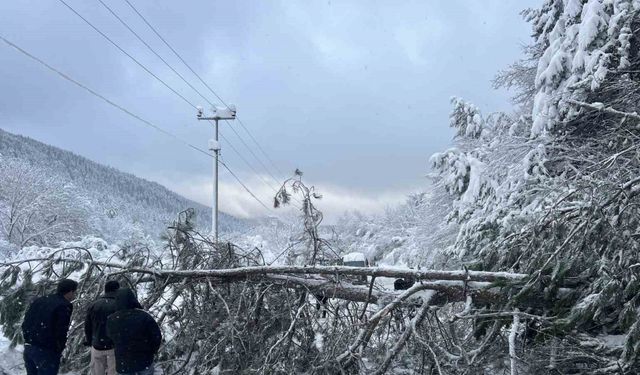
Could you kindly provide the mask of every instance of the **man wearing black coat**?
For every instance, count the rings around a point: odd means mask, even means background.
[[[78,283],[69,279],[61,279],[57,286],[56,293],[48,296],[38,298],[32,302],[27,311],[22,326],[23,337],[25,341],[24,358],[27,375],[56,375],[58,372],[62,353],[65,347],[73,309],[71,301],[74,301]]]
[[[160,346],[162,338],[158,324],[147,312],[143,311],[132,290],[124,287],[116,292],[116,312],[107,318],[107,335],[114,343],[117,373],[123,375],[152,375],[154,371],[153,359]]]
[[[116,311],[115,295],[119,287],[118,281],[112,280],[106,283],[104,289],[105,293],[95,301],[88,308],[84,326],[85,334],[85,344],[91,347],[91,375],[116,375],[114,347],[113,342],[106,336],[106,330],[107,318]]]

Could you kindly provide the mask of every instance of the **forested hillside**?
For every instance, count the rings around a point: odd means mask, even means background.
[[[135,229],[156,237],[175,219],[178,213],[188,208],[195,208],[197,215],[197,227],[205,231],[210,225],[211,210],[196,202],[188,200],[160,185],[94,162],[72,153],[19,135],[15,135],[0,129],[0,204],[1,212],[0,217],[4,230],[4,237],[21,246],[37,240],[47,242],[43,236],[18,235],[15,228],[9,237],[9,226],[13,223],[18,223],[28,216],[41,217],[46,213],[56,216],[58,226],[54,231],[60,230],[64,236],[86,234],[91,234],[114,240],[124,238]],[[244,229],[244,222],[221,212],[221,230],[225,232]],[[31,226],[33,232],[40,232],[48,223],[33,223],[21,222],[25,228]],[[20,200],[16,197],[29,197],[40,205],[31,204],[20,206]],[[68,216],[67,223],[59,223]]]

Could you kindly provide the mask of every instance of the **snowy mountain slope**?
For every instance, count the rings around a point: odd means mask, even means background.
[[[51,146],[23,136],[13,134],[0,129],[0,155],[5,158],[16,159],[74,186],[80,194],[89,200],[92,233],[111,239],[120,238],[122,229],[135,227],[155,236],[176,218],[176,214],[188,208],[194,208],[197,213],[197,226],[204,230],[210,222],[210,208],[185,198],[158,184],[92,161],[68,151]],[[221,232],[246,228],[247,222],[221,212]]]

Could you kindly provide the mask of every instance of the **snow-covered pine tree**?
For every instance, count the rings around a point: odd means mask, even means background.
[[[529,345],[522,353],[528,372],[542,373],[546,371],[604,373],[638,373],[640,346],[640,243],[640,198],[640,150],[637,145],[640,138],[640,43],[640,2],[628,0],[547,0],[540,9],[524,12],[534,28],[534,44],[529,50],[537,66],[533,88],[528,86],[530,70],[517,63],[511,71],[501,73],[499,83],[518,86],[521,108],[532,108],[531,116],[501,116],[476,139],[459,129],[466,129],[468,116],[457,116],[459,105],[455,102],[452,126],[458,130],[456,150],[433,156],[433,166],[456,200],[452,215],[461,225],[456,244],[461,261],[480,269],[524,272],[531,275],[524,288],[515,291],[510,302],[486,308],[508,311],[534,293],[544,292],[546,299],[527,312],[548,319],[548,324],[527,322]],[[603,335],[618,335],[623,338],[624,347],[605,346],[609,340],[596,341]],[[484,164],[484,168],[471,168],[470,156]],[[575,293],[563,294],[561,288],[568,285],[574,286]],[[472,181],[483,181],[484,189],[473,188]]]
[[[633,39],[637,29],[637,14],[640,3],[636,0],[547,0],[539,10],[530,10],[525,12],[527,19],[532,23],[536,47],[543,51],[538,61],[535,84],[536,92],[534,101],[532,135],[541,135],[553,129],[564,121],[570,120],[579,114],[580,109],[568,104],[566,100],[584,100],[590,93],[598,91],[611,73],[630,71],[638,48]]]

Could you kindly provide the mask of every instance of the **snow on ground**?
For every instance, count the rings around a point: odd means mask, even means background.
[[[0,375],[22,375],[26,373],[24,366],[23,355],[23,346],[19,345],[15,348],[10,348],[10,341],[0,334]],[[72,372],[67,373],[61,373],[61,375],[78,375],[78,373]]]
[[[0,335],[0,375],[22,375],[26,373],[24,366],[23,355],[23,346],[19,345],[14,348],[10,348],[10,341],[6,338]],[[61,375],[79,375],[73,371],[69,373],[61,373]]]
[[[18,347],[14,349],[10,348],[10,341],[6,338],[0,335],[0,375],[13,375],[24,374],[25,370],[23,365],[22,354],[22,346],[18,346]]]

